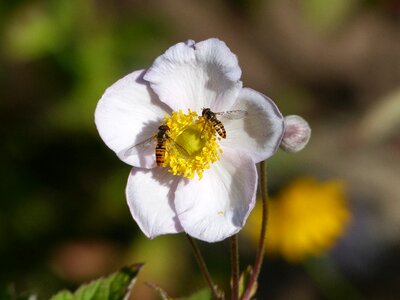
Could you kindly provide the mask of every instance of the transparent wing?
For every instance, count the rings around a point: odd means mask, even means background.
[[[216,115],[229,120],[240,119],[245,118],[243,117],[247,116],[248,112],[243,110],[230,110],[232,111],[219,112],[215,113]]]
[[[141,152],[142,152],[146,149],[151,146],[155,149],[157,140],[156,136],[153,136],[143,141],[124,150],[124,155],[127,156],[132,155],[136,155]]]
[[[188,152],[180,145],[173,139],[169,137],[168,136],[169,141],[169,145],[168,149],[170,152],[171,147],[174,147],[176,151],[178,151],[181,155],[186,157],[190,156]]]

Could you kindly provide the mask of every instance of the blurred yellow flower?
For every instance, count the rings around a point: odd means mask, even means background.
[[[349,223],[350,217],[350,212],[347,205],[344,189],[344,183],[341,181],[335,181],[319,182],[312,178],[301,178],[296,180],[286,187],[281,192],[276,198],[269,201],[269,216],[267,228],[266,247],[266,252],[280,254],[287,260],[293,262],[300,261],[309,256],[320,255],[333,246]],[[256,243],[259,238],[259,230],[261,222],[261,201],[259,201],[249,219],[248,224],[245,228],[245,233]]]

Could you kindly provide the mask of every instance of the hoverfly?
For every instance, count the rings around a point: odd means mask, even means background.
[[[170,129],[167,125],[160,125],[156,134],[149,138],[129,148],[125,151],[125,155],[129,155],[136,154],[151,145],[155,145],[155,150],[156,162],[157,166],[162,166],[164,162],[165,154],[166,150],[166,143],[169,139],[173,144],[178,150],[178,151],[184,155],[188,155],[187,151],[181,146],[176,143],[173,139],[168,136]]]
[[[219,135],[220,137],[225,138],[226,138],[226,131],[223,124],[220,120],[217,119],[217,116],[220,116],[226,119],[231,120],[244,118],[247,114],[247,111],[241,110],[234,110],[222,112],[213,112],[208,108],[203,108],[202,112],[202,116],[206,119],[207,122],[213,126],[215,130]]]

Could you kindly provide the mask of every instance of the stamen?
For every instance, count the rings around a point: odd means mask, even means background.
[[[212,164],[220,159],[219,155],[222,151],[219,146],[215,133],[215,129],[207,123],[207,122],[202,116],[198,116],[197,113],[190,110],[185,115],[181,110],[178,112],[173,112],[171,116],[165,116],[164,122],[170,129],[166,143],[166,150],[164,160],[163,167],[170,167],[169,172],[175,175],[193,179],[196,173],[201,180],[205,169],[209,169]]]

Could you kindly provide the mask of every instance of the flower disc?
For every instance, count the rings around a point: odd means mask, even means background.
[[[185,115],[181,110],[178,112],[173,112],[171,116],[165,116],[164,123],[170,128],[169,137],[167,142],[163,166],[170,167],[169,171],[175,175],[182,176],[193,180],[195,173],[201,179],[205,169],[209,169],[211,164],[219,160],[219,154],[222,153],[215,134],[215,130],[202,116],[198,116],[196,112],[189,111]]]

